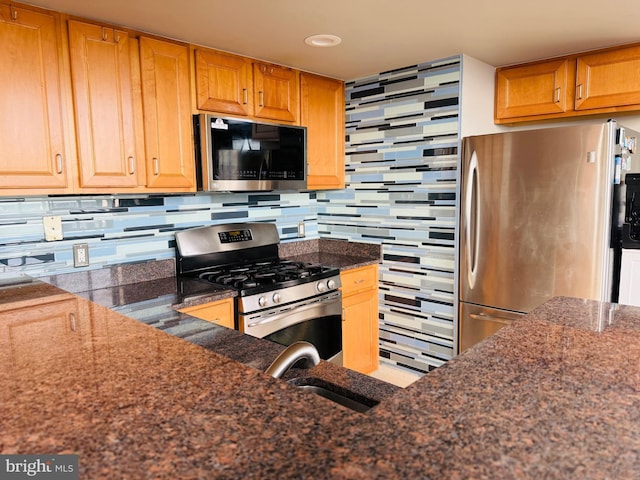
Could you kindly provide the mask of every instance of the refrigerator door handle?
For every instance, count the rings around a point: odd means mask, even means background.
[[[480,313],[481,314],[469,314],[469,317],[475,320],[485,321],[489,321],[509,325],[514,321],[509,319]]]
[[[478,238],[480,216],[478,210],[479,209],[478,194],[478,166],[477,155],[474,150],[470,159],[467,177],[465,183],[466,187],[465,202],[465,227],[464,231],[467,262],[466,268],[467,280],[469,288],[473,288],[475,284],[477,273],[477,259],[479,243],[479,236]]]

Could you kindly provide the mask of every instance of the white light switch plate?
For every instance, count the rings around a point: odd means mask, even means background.
[[[44,216],[43,219],[44,230],[45,236],[45,240],[48,241],[63,240],[61,217],[59,216]]]

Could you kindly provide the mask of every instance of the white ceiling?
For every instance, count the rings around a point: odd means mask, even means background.
[[[614,45],[640,41],[640,1],[635,0],[478,0],[141,0],[27,0],[33,4],[87,18],[99,20],[277,63],[346,80],[350,80],[409,65],[463,53],[494,66],[516,63]],[[333,34],[342,37],[342,44],[332,48],[313,48],[304,44],[304,38],[312,34]]]

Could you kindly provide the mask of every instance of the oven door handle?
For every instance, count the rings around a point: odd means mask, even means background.
[[[302,305],[297,304],[293,304],[284,309],[278,310],[268,314],[268,318],[264,318],[254,322],[248,323],[247,326],[251,328],[259,326],[276,321],[280,320],[292,313],[297,315],[311,309],[316,308],[318,304],[334,302],[341,297],[339,293],[329,296],[325,296]]]

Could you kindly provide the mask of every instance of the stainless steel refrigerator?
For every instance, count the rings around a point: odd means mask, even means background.
[[[599,123],[518,131],[464,138],[462,154],[459,247],[459,352],[555,296],[568,296],[607,301],[616,300],[619,269],[619,234],[624,217],[624,197],[625,177],[630,172],[640,172],[640,166],[635,143],[640,134],[620,126],[614,120]]]

